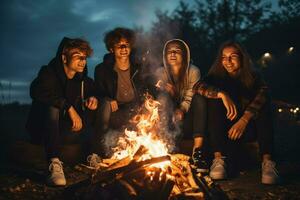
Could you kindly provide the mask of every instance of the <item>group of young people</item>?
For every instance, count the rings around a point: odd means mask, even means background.
[[[238,143],[254,138],[258,140],[262,157],[262,183],[269,184],[278,183],[279,177],[272,158],[273,152],[273,128],[268,88],[260,75],[254,68],[249,56],[239,43],[233,41],[225,42],[220,48],[214,63],[206,76],[202,78],[198,67],[191,64],[189,47],[185,42],[179,39],[173,39],[166,42],[162,51],[163,67],[158,67],[153,77],[148,78],[143,68],[134,56],[135,33],[131,30],[126,28],[116,28],[106,34],[104,40],[108,52],[104,57],[102,63],[96,66],[93,80],[87,76],[87,59],[93,52],[87,40],[64,38],[59,45],[56,56],[46,65],[42,67],[30,86],[30,94],[33,100],[27,126],[33,142],[44,144],[49,168],[49,184],[58,186],[67,185],[60,156],[60,145],[67,140],[78,140],[82,143],[91,166],[97,168],[99,164],[99,155],[103,154],[101,140],[103,136],[110,128],[117,129],[125,125],[134,113],[135,107],[139,105],[143,98],[143,94],[155,86],[153,80],[160,80],[162,84],[155,88],[158,93],[163,95],[172,105],[170,111],[174,123],[182,121],[184,132],[193,136],[194,143],[192,156],[194,164],[201,170],[207,167],[206,161],[203,157],[203,147],[206,142],[214,156],[209,174],[214,179],[225,179],[227,175],[226,157],[230,155],[229,150]]]

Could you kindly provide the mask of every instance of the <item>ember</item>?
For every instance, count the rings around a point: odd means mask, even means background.
[[[101,165],[93,173],[91,180],[86,180],[70,187],[71,189],[88,183],[95,184],[99,183],[103,187],[109,187],[116,184],[122,187],[130,198],[147,198],[151,197],[155,198],[159,193],[159,199],[175,199],[185,197],[195,199],[200,199],[209,198],[218,193],[222,194],[221,190],[215,186],[209,177],[196,172],[189,163],[190,157],[182,154],[169,154],[167,146],[167,141],[165,141],[157,134],[158,124],[160,122],[159,111],[160,103],[147,94],[144,106],[141,110],[130,122],[135,125],[135,130],[131,130],[125,129],[124,136],[119,138],[112,157],[108,159],[103,159]]]

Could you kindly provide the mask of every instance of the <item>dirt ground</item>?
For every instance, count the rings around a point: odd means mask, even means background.
[[[298,155],[300,152],[300,122],[292,118],[279,118],[277,117],[275,121],[275,149],[277,164],[281,177],[281,183],[277,185],[271,186],[264,185],[260,183],[261,174],[260,173],[260,164],[259,162],[246,169],[239,172],[236,176],[226,180],[217,182],[226,193],[230,199],[244,200],[249,199],[300,199],[300,158]],[[65,188],[50,187],[45,184],[45,179],[47,170],[47,166],[44,160],[44,156],[42,147],[29,144],[23,140],[16,142],[17,138],[12,136],[18,133],[7,133],[5,127],[8,123],[7,121],[11,119],[8,115],[1,115],[1,133],[4,138],[1,142],[0,187],[0,199],[29,199],[33,200],[38,199],[80,199],[80,193],[74,193],[72,197],[66,197],[64,192]],[[66,160],[64,166],[66,176],[69,186],[88,177],[88,175],[74,166],[74,160],[78,160],[83,159],[75,153],[80,151],[79,146],[64,146]],[[15,128],[20,132],[20,124]],[[13,124],[18,123],[13,120]],[[23,119],[19,116],[19,120]],[[67,153],[72,151],[72,154]]]

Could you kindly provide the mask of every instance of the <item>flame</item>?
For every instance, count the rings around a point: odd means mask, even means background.
[[[137,161],[145,160],[150,158],[163,156],[168,155],[168,151],[166,143],[158,136],[157,131],[157,127],[160,120],[158,109],[161,104],[158,101],[154,100],[152,96],[146,93],[145,97],[144,108],[145,113],[138,114],[132,118],[130,122],[136,125],[135,126],[136,130],[131,130],[125,129],[124,135],[118,139],[117,147],[114,148],[114,153],[112,157],[114,159],[122,159],[126,157],[133,158],[135,154],[141,146],[144,146],[147,150]],[[170,162],[164,162],[162,163],[154,164],[154,166],[161,168]]]

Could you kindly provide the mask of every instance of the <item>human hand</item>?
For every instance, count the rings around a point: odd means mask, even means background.
[[[240,118],[230,129],[228,132],[228,135],[229,139],[234,140],[240,139],[248,123],[248,121],[242,118]]]
[[[93,97],[89,97],[85,103],[85,105],[88,109],[93,110],[97,109],[98,103],[98,102],[97,98],[96,98],[92,96]]]
[[[176,109],[174,113],[174,119],[175,121],[179,121],[183,120],[184,114],[184,112],[180,109]]]
[[[110,103],[112,112],[114,112],[118,110],[118,104],[116,100],[114,100],[110,101]]]
[[[231,120],[231,121],[235,119],[237,115],[237,110],[235,105],[231,98],[225,93],[223,92],[219,92],[218,95],[218,97],[222,99],[224,105],[227,111],[227,115],[226,113],[227,119]]]
[[[169,83],[166,83],[165,88],[166,91],[173,97],[175,94],[175,86]]]
[[[80,131],[82,129],[83,123],[82,125],[82,120],[76,111],[73,106],[71,106],[68,111],[69,116],[72,122],[72,125],[71,130],[75,132]]]

